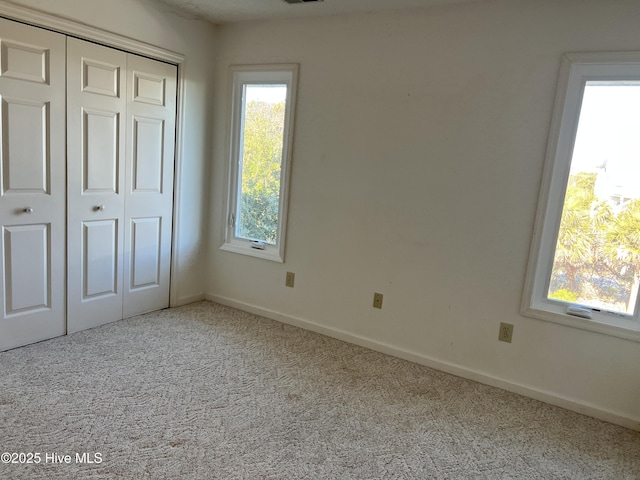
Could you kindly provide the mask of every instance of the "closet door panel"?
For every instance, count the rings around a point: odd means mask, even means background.
[[[2,264],[0,279],[0,351],[65,334],[65,49],[65,36],[0,18],[0,229],[0,257]]]
[[[2,159],[3,179],[3,190],[7,193],[41,193],[48,194],[50,190],[50,166],[48,149],[50,121],[49,102],[10,98],[6,97],[2,99],[1,123],[3,127],[2,131],[3,145]]]
[[[162,194],[162,183],[164,160],[164,120],[158,119],[132,117],[133,127],[133,140],[131,161],[132,179],[131,193],[149,193]]]
[[[83,221],[83,252],[81,256],[83,261],[82,276],[82,300],[86,302],[101,297],[110,297],[117,294],[118,288],[118,228],[117,221],[111,220]]]
[[[5,291],[6,313],[10,315],[32,312],[42,309],[50,308],[51,304],[50,295],[51,280],[50,275],[50,268],[51,256],[49,252],[50,243],[49,239],[50,225],[46,224],[34,224],[22,226],[4,226],[4,253],[3,260],[5,271],[6,287]]]
[[[125,150],[126,90],[126,53],[69,37],[67,56],[67,82],[68,218],[68,331],[73,332],[121,319],[123,296],[123,244]]]
[[[124,296],[124,317],[168,307],[169,299],[173,202],[173,187],[177,70],[175,66],[129,54],[127,66],[127,171],[125,181],[125,244],[124,267],[125,275]]]
[[[82,111],[82,121],[83,135],[81,139],[83,145],[82,153],[83,184],[82,189],[84,197],[101,193],[118,194],[119,178],[118,172],[120,160],[118,148],[119,130],[119,112],[102,111],[85,108]]]
[[[160,285],[161,261],[162,255],[161,222],[161,218],[157,217],[147,218],[131,219],[131,259],[130,290],[146,287],[155,287]]]

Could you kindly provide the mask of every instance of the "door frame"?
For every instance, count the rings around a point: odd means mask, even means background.
[[[173,51],[101,29],[47,13],[16,5],[0,0],[0,16],[13,20],[60,33],[66,35],[90,41],[106,46],[169,63],[177,66],[176,136],[175,141],[174,158],[173,224],[172,228],[169,306],[179,306],[178,287],[176,280],[179,264],[177,252],[179,240],[177,234],[180,225],[179,206],[181,195],[180,188],[182,176],[182,155],[185,87],[184,76],[184,67],[185,55]]]

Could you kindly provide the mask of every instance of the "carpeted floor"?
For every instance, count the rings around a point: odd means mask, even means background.
[[[199,303],[146,315],[0,354],[0,452],[40,453],[30,464],[0,464],[0,479],[181,479],[505,479],[640,479],[640,433],[293,327],[211,303]]]

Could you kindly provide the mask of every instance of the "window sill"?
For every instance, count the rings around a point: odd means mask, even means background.
[[[521,311],[522,315],[533,318],[567,326],[624,339],[637,342],[640,342],[640,326],[637,321],[630,319],[608,319],[605,317],[601,318],[585,319],[564,313],[551,311],[533,307],[525,308]]]
[[[249,243],[233,243],[225,242],[220,248],[220,250],[267,260],[279,263],[284,263],[284,257],[279,250],[277,246],[268,246],[263,250],[252,248]]]

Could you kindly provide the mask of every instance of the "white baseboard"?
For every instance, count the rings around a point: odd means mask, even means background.
[[[516,383],[458,365],[438,360],[419,353],[409,351],[388,344],[302,319],[222,296],[207,294],[203,298],[214,302],[295,326],[400,358],[448,373],[518,394],[631,429],[640,431],[640,420],[601,408],[591,404],[564,397],[557,394]]]
[[[199,295],[194,295],[185,297],[181,297],[176,300],[175,303],[171,303],[171,307],[177,307],[203,300],[208,299],[206,295],[204,294],[197,294]],[[221,303],[223,302],[218,302]]]

